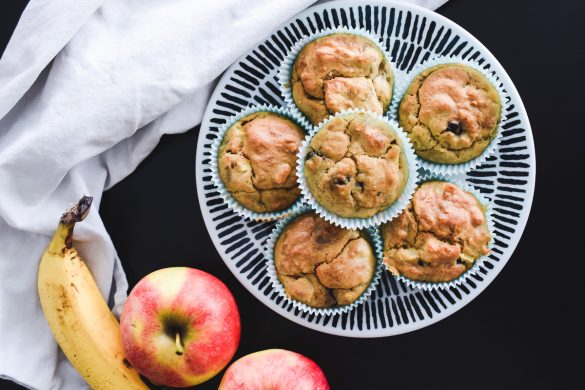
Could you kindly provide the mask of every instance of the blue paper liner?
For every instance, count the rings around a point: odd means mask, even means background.
[[[279,237],[286,226],[298,217],[306,213],[313,212],[306,204],[294,214],[288,216],[278,222],[268,238],[264,250],[264,255],[267,265],[267,273],[276,292],[288,302],[290,302],[295,308],[307,313],[319,315],[333,315],[347,312],[358,306],[366,300],[376,288],[384,269],[383,260],[383,246],[381,237],[377,229],[373,228],[361,230],[365,232],[373,249],[376,260],[376,269],[368,287],[355,301],[348,305],[338,306],[327,308],[318,308],[312,307],[304,303],[293,299],[289,297],[278,277],[274,262],[274,248]]]
[[[297,176],[304,199],[316,213],[329,222],[342,227],[352,229],[361,229],[379,225],[392,219],[398,215],[408,204],[414,193],[418,176],[418,161],[414,153],[414,150],[409,139],[406,134],[397,123],[390,120],[386,117],[368,111],[355,109],[350,109],[331,116],[312,129],[303,142],[298,154],[297,171]],[[349,218],[340,216],[322,206],[312,194],[307,185],[306,178],[304,172],[305,157],[311,141],[314,135],[324,126],[337,117],[357,113],[365,113],[385,122],[389,124],[397,136],[405,155],[408,168],[408,178],[401,195],[395,202],[373,216],[368,218]]]
[[[487,248],[492,251],[494,244],[494,228],[493,211],[490,202],[486,199],[474,188],[461,181],[455,180],[446,176],[430,173],[422,175],[419,179],[418,186],[426,182],[433,181],[442,181],[451,183],[456,185],[467,192],[471,193],[485,209],[485,214],[488,230],[490,234],[490,241]],[[447,282],[426,282],[413,280],[401,275],[397,275],[390,271],[384,262],[386,269],[398,280],[403,282],[408,286],[430,291],[436,289],[447,289],[461,284],[473,275],[479,272],[484,260],[488,255],[484,255],[475,260],[472,266],[457,278]],[[383,237],[381,233],[382,241]]]
[[[303,48],[310,42],[322,37],[339,33],[351,34],[361,36],[368,39],[377,45],[380,50],[383,54],[392,71],[391,99],[388,107],[384,109],[384,116],[388,113],[391,106],[395,88],[396,80],[396,71],[391,60],[391,56],[381,42],[381,37],[373,34],[364,29],[348,28],[344,26],[339,28],[333,28],[323,29],[315,33],[305,36],[294,45],[285,57],[280,66],[278,74],[278,79],[281,91],[283,95],[286,106],[294,112],[306,118],[309,123],[311,123],[299,109],[294,100],[290,83],[293,67],[297,57]]]
[[[220,128],[216,138],[211,145],[211,160],[210,162],[212,181],[217,187],[218,192],[224,201],[228,204],[229,208],[245,218],[258,221],[268,221],[278,219],[295,212],[303,205],[303,199],[302,195],[289,207],[283,210],[272,212],[256,212],[248,209],[238,202],[229,192],[225,187],[219,174],[218,161],[218,153],[226,131],[237,122],[243,118],[254,113],[261,112],[269,112],[281,115],[289,119],[295,123],[305,132],[311,127],[305,119],[292,112],[283,108],[269,105],[260,105],[248,107],[232,117]]]
[[[398,112],[400,104],[406,91],[416,77],[425,70],[438,65],[453,64],[461,64],[473,68],[485,76],[498,92],[501,104],[500,117],[496,130],[496,135],[480,155],[464,163],[455,164],[437,163],[427,160],[417,155],[421,168],[429,172],[441,175],[455,175],[467,172],[482,164],[491,156],[495,154],[502,135],[502,121],[503,113],[507,112],[509,103],[502,82],[497,79],[496,76],[479,63],[475,61],[464,59],[459,56],[442,56],[434,57],[416,66],[408,73],[403,72],[396,75],[395,88],[393,98],[388,114],[392,119],[399,123]]]

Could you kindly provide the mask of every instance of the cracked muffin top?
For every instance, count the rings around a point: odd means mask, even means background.
[[[270,212],[284,210],[293,204],[301,194],[297,183],[296,168],[296,156],[304,136],[303,132],[300,127],[286,117],[270,112],[256,112],[243,118],[231,126],[226,132],[219,148],[218,165],[220,177],[227,190],[241,205],[255,212]]]
[[[409,133],[417,155],[431,162],[453,164],[464,163],[480,155],[495,137],[501,113],[501,102],[497,90],[483,74],[471,67],[460,64],[445,64],[432,67],[419,74],[410,85],[402,99],[399,109],[399,124]]]
[[[289,297],[315,308],[322,308],[347,305],[358,299],[368,287],[375,273],[376,262],[373,250],[364,233],[356,230],[344,229],[331,224],[311,212],[300,215],[285,227],[275,244],[274,257],[276,273]]]
[[[382,234],[384,241],[384,261],[388,269],[395,275],[401,275],[413,280],[428,282],[447,282],[457,278],[471,267],[476,259],[489,253],[488,245],[491,239],[485,215],[485,210],[476,197],[451,183],[440,181],[430,181],[422,184],[417,190],[409,207],[398,217],[382,226]]]
[[[294,100],[300,111],[304,113],[313,124],[318,124],[332,114],[351,108],[365,109],[380,114],[386,112],[391,102],[393,83],[393,75],[392,70],[384,54],[374,42],[362,36],[345,33],[336,33],[316,39],[304,46],[297,57],[293,66],[290,83]]]
[[[308,187],[315,199],[325,208],[339,216],[353,218],[368,218],[385,209],[397,200],[403,192],[408,176],[408,168],[403,144],[390,124],[370,114],[361,112],[344,114],[336,117],[322,127],[314,136],[310,143],[305,159],[304,171]]]

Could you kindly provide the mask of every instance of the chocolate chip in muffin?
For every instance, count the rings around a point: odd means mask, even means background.
[[[467,65],[454,63],[437,65],[426,69],[416,76],[404,94],[398,110],[399,124],[409,135],[417,155],[430,162],[446,164],[458,164],[467,162],[481,155],[496,136],[501,116],[501,98],[495,86],[479,71]]]
[[[307,153],[306,158],[306,160],[308,160],[316,156],[322,157],[323,156],[321,152],[315,150],[311,150]]]
[[[458,121],[449,121],[448,124],[447,129],[444,131],[449,131],[457,135],[459,135],[462,133],[463,129],[461,125]]]
[[[337,177],[333,179],[333,183],[336,185],[346,185],[350,182],[351,178],[348,174],[347,176],[341,177]]]
[[[312,138],[310,145],[311,151],[320,153],[322,157],[306,159],[304,169],[308,189],[321,206],[341,217],[356,218],[368,218],[386,209],[401,196],[408,178],[409,170],[403,144],[391,124],[368,112],[340,114],[323,125]]]

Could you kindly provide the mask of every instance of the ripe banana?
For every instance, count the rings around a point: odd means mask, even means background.
[[[63,214],[53,238],[47,249],[41,258],[38,277],[38,291],[42,308],[55,338],[68,359],[93,389],[104,390],[148,389],[137,372],[126,359],[122,344],[118,322],[110,311],[86,265],[72,245],[72,235],[75,223],[83,220],[88,213],[93,198],[84,196],[79,202]]]

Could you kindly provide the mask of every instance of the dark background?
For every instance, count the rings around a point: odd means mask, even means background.
[[[104,194],[100,212],[122,260],[131,286],[152,270],[170,266],[192,266],[214,274],[226,283],[236,298],[241,313],[242,339],[235,358],[266,348],[285,348],[307,355],[322,367],[333,389],[421,389],[425,388],[476,389],[510,388],[533,389],[585,389],[584,325],[580,315],[584,308],[583,290],[582,207],[580,190],[583,180],[582,148],[585,129],[579,118],[585,111],[583,72],[585,68],[585,4],[580,1],[451,0],[437,11],[470,31],[496,56],[514,81],[525,104],[531,122],[537,150],[537,188],[529,221],[522,239],[510,261],[492,284],[475,300],[455,314],[436,324],[409,334],[379,339],[350,339],[323,334],[290,322],[264,306],[242,287],[217,254],[204,226],[195,191],[194,162],[198,127],[184,134],[163,137],[159,145],[131,176]],[[26,3],[22,1],[0,6],[0,50],[4,49]],[[217,389],[221,374],[197,389]],[[0,380],[0,389],[15,389],[21,387]]]

